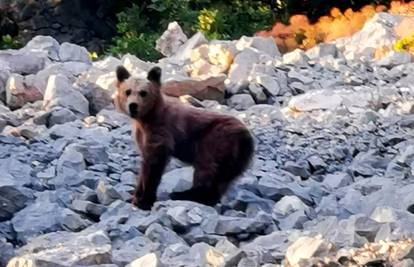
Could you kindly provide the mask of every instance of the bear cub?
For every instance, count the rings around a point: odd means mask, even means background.
[[[250,163],[254,150],[254,142],[252,136],[243,123],[233,117],[206,111],[169,100],[162,95],[161,88],[161,69],[155,66],[147,73],[147,79],[134,78],[123,66],[118,66],[116,70],[117,81],[117,90],[114,102],[117,109],[130,117],[133,124],[133,136],[141,153],[142,160],[136,188],[133,199],[133,204],[142,209],[150,209],[156,200],[156,192],[165,168],[170,158],[174,157],[194,167],[193,185],[191,189],[181,192],[171,193],[170,198],[174,200],[188,200],[212,206],[219,202],[221,197],[235,179],[243,173]]]

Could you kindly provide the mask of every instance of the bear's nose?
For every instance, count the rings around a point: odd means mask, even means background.
[[[129,112],[131,116],[133,116],[137,115],[138,111],[138,105],[136,103],[132,103],[130,104],[129,105]]]

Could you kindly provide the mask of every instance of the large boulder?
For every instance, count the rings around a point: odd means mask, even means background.
[[[60,60],[64,62],[69,61],[78,61],[88,63],[90,62],[90,60],[88,52],[84,47],[79,46],[75,44],[64,42],[60,47],[59,52],[59,56]]]
[[[36,36],[28,42],[24,48],[25,51],[34,52],[42,52],[46,53],[48,57],[52,60],[57,61],[59,61],[59,54],[60,46],[58,42],[52,37],[50,36],[45,36],[40,35]]]
[[[0,51],[0,66],[5,69],[10,71],[12,73],[16,73],[24,75],[34,74],[43,69],[49,61],[46,55],[42,51],[41,53],[37,52],[30,52],[23,50],[10,50]]]
[[[362,59],[373,60],[378,49],[384,49],[391,51],[397,39],[397,36],[394,31],[394,27],[398,25],[401,21],[401,17],[386,13],[379,13],[367,22],[361,30],[350,37],[342,38],[335,41],[337,46],[343,53],[346,58],[352,60]]]
[[[43,105],[45,110],[49,110],[57,106],[65,107],[69,109],[75,113],[75,114],[83,117],[89,115],[89,105],[88,101],[79,91],[74,88],[67,77],[58,74],[50,76],[44,97],[44,101]]]
[[[30,85],[28,81],[24,76],[17,74],[11,74],[7,82],[6,89],[6,102],[9,107],[13,109],[19,108],[23,106],[29,102],[34,102],[43,98],[43,93],[35,87]]]
[[[235,57],[232,65],[229,70],[228,77],[231,83],[235,84],[240,83],[247,81],[250,73],[255,63],[259,62],[260,56],[259,51],[253,48],[247,47]]]
[[[206,78],[210,76],[218,75],[227,72],[231,65],[234,57],[231,51],[220,45],[219,44],[213,45],[204,44],[193,50],[191,56],[191,64],[187,66],[187,70],[191,77],[202,77]]]
[[[183,65],[186,61],[190,60],[193,49],[203,44],[207,44],[207,40],[201,32],[198,32],[177,49],[176,53],[168,59],[168,61],[176,64]]]
[[[224,98],[225,83],[226,78],[225,74],[220,76],[216,76],[210,77],[206,79],[195,79],[180,77],[176,80],[172,79],[164,83],[162,87],[162,92],[167,95],[177,97],[185,95],[189,95],[202,100],[215,100],[221,102]]]
[[[236,48],[240,51],[242,51],[246,48],[253,48],[257,50],[261,53],[267,55],[271,58],[273,59],[281,56],[281,55],[275,42],[273,38],[271,37],[263,37],[259,36],[249,37],[244,36],[238,40],[236,44]]]
[[[177,22],[173,22],[169,23],[167,30],[164,32],[156,42],[156,50],[158,51],[165,56],[169,57],[175,54],[178,50],[188,39]]]
[[[107,107],[112,106],[113,101],[111,92],[102,88],[96,84],[89,82],[84,82],[79,84],[78,85],[77,83],[75,87],[79,88],[81,92],[89,102],[89,111],[90,115],[94,115],[98,114],[101,110]]]
[[[15,214],[12,220],[12,224],[19,242],[26,243],[30,241],[31,239],[44,233],[54,232],[64,230],[75,231],[79,231],[90,225],[89,221],[84,219],[78,214],[68,209],[63,207],[56,203],[51,202],[43,197],[40,197],[32,204],[21,210]]]

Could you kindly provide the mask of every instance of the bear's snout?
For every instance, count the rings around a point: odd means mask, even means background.
[[[136,117],[138,114],[138,105],[135,103],[131,103],[131,105],[130,103],[128,107],[129,109],[129,113],[131,117]]]

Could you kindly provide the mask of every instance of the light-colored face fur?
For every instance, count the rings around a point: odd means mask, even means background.
[[[131,118],[139,120],[148,114],[148,112],[152,110],[160,97],[160,88],[159,84],[154,82],[147,79],[141,79],[130,76],[129,73],[125,72],[124,75],[128,75],[130,77],[127,78],[121,75],[117,75],[118,77],[117,91],[114,100],[116,108],[120,111],[131,117]],[[126,71],[125,68],[121,71]]]

